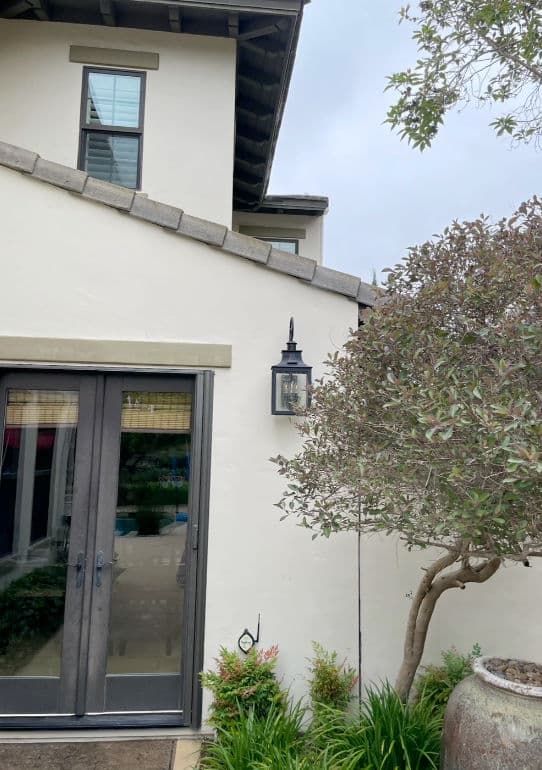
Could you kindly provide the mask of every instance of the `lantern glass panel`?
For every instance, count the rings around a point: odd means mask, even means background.
[[[278,372],[276,376],[275,403],[275,410],[278,412],[295,412],[306,408],[308,401],[308,374],[299,372]]]

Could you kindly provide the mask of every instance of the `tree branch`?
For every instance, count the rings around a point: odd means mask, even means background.
[[[542,71],[536,67],[523,60],[518,56],[510,52],[502,50],[489,36],[479,33],[482,40],[502,59],[507,59],[511,61],[519,67],[527,71],[537,80],[542,84]]]

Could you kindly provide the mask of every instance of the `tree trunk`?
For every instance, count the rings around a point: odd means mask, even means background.
[[[443,572],[462,557],[457,551],[450,551],[447,555],[436,561],[426,572],[415,595],[409,614],[405,640],[403,660],[395,684],[395,689],[404,702],[408,700],[416,674],[423,655],[429,626],[437,601],[446,590],[453,588],[464,589],[469,582],[482,583],[492,577],[502,564],[499,558],[484,561],[481,565],[473,567],[467,562],[452,572]]]

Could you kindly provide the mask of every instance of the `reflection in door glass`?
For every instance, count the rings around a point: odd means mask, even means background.
[[[183,393],[160,393],[124,392],[122,409],[118,499],[116,515],[112,599],[108,646],[107,674],[179,673],[182,650],[182,628],[187,559],[188,495],[190,479],[190,457],[191,395]]]
[[[78,393],[69,391],[25,390],[8,390],[0,469],[0,676],[59,676],[73,490],[75,449],[78,417]]]

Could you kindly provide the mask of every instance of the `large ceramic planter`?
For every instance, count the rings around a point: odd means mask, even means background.
[[[446,712],[444,732],[441,770],[542,770],[542,688],[509,681],[489,672],[484,665],[490,658],[478,658],[474,665],[474,675],[461,682],[451,696]]]

